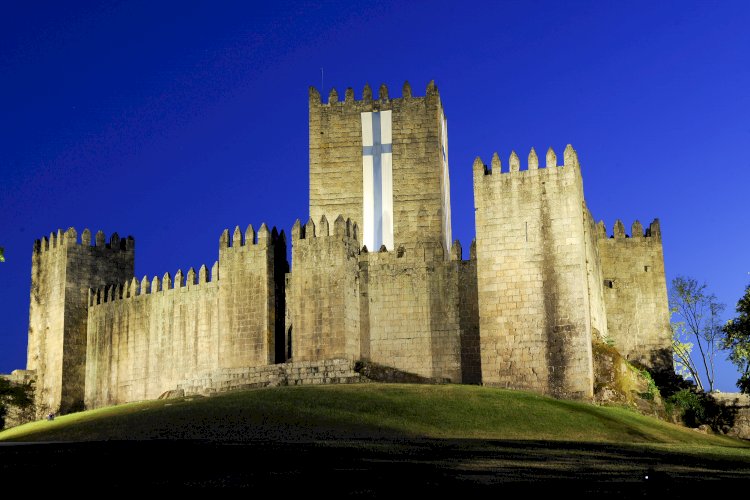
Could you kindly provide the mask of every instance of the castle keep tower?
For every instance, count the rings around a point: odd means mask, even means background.
[[[475,265],[461,260],[461,247],[451,242],[450,195],[448,168],[447,125],[437,88],[431,81],[424,97],[413,97],[409,83],[403,85],[402,97],[390,98],[383,84],[375,100],[369,85],[364,88],[362,100],[355,101],[353,89],[347,89],[343,103],[334,89],[323,104],[317,89],[310,88],[310,218],[304,226],[298,222],[292,232],[293,268],[288,280],[293,361],[337,357],[371,360],[423,376],[442,378],[456,382],[479,379]]]
[[[86,361],[89,288],[124,282],[132,278],[134,273],[134,241],[132,237],[120,239],[116,233],[111,236],[109,243],[105,243],[105,235],[100,230],[95,237],[95,245],[91,246],[91,234],[88,229],[83,232],[79,243],[75,229],[70,228],[64,233],[60,231],[35,242],[33,254],[27,369],[36,371],[36,407],[40,415],[46,412],[68,412],[83,408]]]
[[[340,215],[359,223],[362,243],[370,251],[378,251],[383,244],[390,251],[401,245],[414,246],[419,238],[442,244],[447,257],[452,246],[448,165],[447,125],[438,91],[433,81],[429,84],[424,97],[413,97],[407,81],[400,98],[389,98],[386,86],[382,84],[375,100],[369,85],[365,86],[361,100],[355,102],[353,89],[347,89],[344,100],[340,101],[334,88],[328,96],[328,103],[322,103],[317,89],[309,88],[310,217],[317,223],[324,214],[330,223]]]

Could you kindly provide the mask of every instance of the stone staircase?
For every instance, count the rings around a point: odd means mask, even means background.
[[[169,391],[169,396],[176,397],[194,395],[202,395],[206,396],[236,390],[267,387],[300,385],[337,384],[368,382],[370,380],[356,372],[354,368],[355,362],[344,359],[327,359],[329,360],[294,362],[256,367],[226,368],[200,373],[179,382],[175,391]]]

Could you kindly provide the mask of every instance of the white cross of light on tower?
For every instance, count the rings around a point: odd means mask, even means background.
[[[441,138],[442,166],[442,174],[443,178],[442,187],[442,193],[443,197],[442,204],[442,208],[444,235],[444,244],[446,252],[450,252],[452,245],[451,215],[450,204],[450,186],[447,147],[447,124],[444,113],[441,116]]]
[[[392,146],[391,111],[362,113],[363,158],[363,243],[371,250],[376,251],[384,244],[388,250],[393,250],[393,217],[392,174]]]

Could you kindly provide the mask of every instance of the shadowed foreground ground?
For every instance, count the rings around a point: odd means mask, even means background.
[[[716,457],[691,456],[664,449],[645,449],[605,444],[576,444],[563,442],[442,440],[427,439],[404,442],[385,440],[309,443],[250,442],[228,443],[189,441],[127,441],[0,445],[0,476],[14,484],[34,485],[38,488],[96,488],[100,491],[117,491],[147,488],[240,488],[260,492],[348,495],[368,497],[386,497],[412,495],[512,493],[571,492],[577,495],[632,497],[668,494],[672,497],[690,498],[701,494],[747,487],[750,482],[750,463]]]
[[[377,497],[446,495],[559,493],[565,491],[581,496],[635,497],[662,495],[683,498],[747,488],[750,483],[750,444],[739,440],[703,434],[634,413],[629,410],[554,399],[530,393],[461,385],[429,386],[366,384],[349,386],[295,387],[238,392],[214,397],[141,402],[60,417],[51,422],[43,421],[0,432],[0,478],[9,485],[21,485],[29,491],[111,492],[190,488],[241,488],[252,494],[290,494]]]

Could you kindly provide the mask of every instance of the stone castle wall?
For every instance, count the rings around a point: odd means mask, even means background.
[[[489,170],[477,158],[474,168],[477,244],[477,268],[483,383],[573,397],[591,397],[593,379],[591,349],[591,318],[586,261],[583,188],[576,154],[570,146],[565,151],[564,166],[558,168],[553,150],[547,153],[547,168],[539,169],[536,153],[532,149],[527,170],[521,171],[518,156],[511,154],[509,172],[502,172],[499,158],[495,155]]]
[[[589,305],[591,316],[591,322],[592,336],[597,336],[602,339],[608,338],[607,314],[603,291],[603,282],[598,241],[598,230],[593,218],[589,211],[584,205],[584,225],[587,277],[589,300]]]
[[[477,275],[476,245],[473,241],[470,247],[468,260],[455,260],[458,273],[458,307],[461,341],[461,358],[462,382],[468,384],[482,384],[482,374],[480,344],[479,306],[478,298]],[[461,248],[456,240],[452,249],[452,254],[461,256]]]
[[[82,232],[80,243],[75,229],[70,228],[64,233],[60,231],[36,242],[32,258],[32,272],[27,369],[37,372],[35,396],[38,414],[42,415],[52,411],[69,411],[83,407],[87,332],[88,296],[89,287],[106,285],[115,282],[123,282],[133,277],[134,261],[134,242],[133,238],[121,239],[115,232],[107,244],[101,231],[96,234],[93,247],[89,230]]]
[[[195,273],[189,272],[186,281],[179,271],[173,280],[167,272],[162,279],[134,281],[124,286],[110,286],[92,298],[88,316],[88,344],[86,370],[86,407],[96,407],[146,399],[155,399],[165,391],[173,388],[186,374],[219,367],[219,294],[217,276],[218,266],[214,265],[213,281],[209,280],[205,267],[201,267],[199,283],[195,279]]]
[[[375,100],[367,85],[359,102],[349,88],[342,102],[334,89],[324,105],[315,89],[310,90],[310,220],[292,227],[292,270],[286,261],[286,236],[268,228],[226,231],[220,236],[219,259],[209,274],[207,269],[137,281],[133,275],[134,241],[113,235],[108,245],[100,231],[92,247],[91,233],[59,232],[36,243],[33,256],[28,363],[37,378],[37,406],[40,411],[71,411],[84,403],[91,407],[155,397],[177,388],[187,391],[297,380],[357,379],[344,364],[323,372],[339,375],[317,376],[324,360],[371,361],[424,379],[493,385],[531,390],[563,397],[590,398],[593,392],[592,337],[611,339],[627,358],[650,367],[671,361],[669,318],[660,233],[657,220],[645,231],[636,223],[629,239],[619,222],[611,239],[586,208],[577,154],[569,145],[561,167],[550,148],[543,169],[533,148],[524,171],[515,152],[505,173],[496,154],[489,169],[478,158],[474,164],[476,240],[464,261],[460,243],[451,241],[446,122],[438,90],[431,81],[424,97],[413,97],[407,82],[402,97],[391,99],[384,85]],[[391,120],[392,152],[381,150],[386,167],[392,156],[393,242],[384,248],[365,248],[361,220],[364,210],[362,113],[378,111]],[[290,373],[303,366],[307,375]]]
[[[227,230],[220,237],[219,261],[214,264],[210,278],[206,267],[202,266],[197,274],[191,268],[185,277],[179,270],[173,280],[167,272],[161,282],[157,276],[151,281],[145,278],[95,291],[90,297],[88,320],[88,344],[86,368],[86,407],[95,407],[157,397],[164,392],[175,388],[180,381],[197,373],[213,370],[273,364],[276,360],[276,306],[278,302],[275,283],[279,276],[276,272],[275,258],[285,253],[284,237],[268,230],[264,224],[256,235],[251,225],[243,235],[237,227],[231,239]]]
[[[280,350],[283,357],[283,348],[277,349],[277,343],[284,344],[283,329],[284,305],[283,286],[276,287],[276,283],[283,283],[283,277],[286,270],[286,246],[284,234],[279,235],[275,228],[271,231],[263,223],[256,234],[252,226],[248,226],[243,236],[238,226],[230,241],[228,231],[224,231],[220,239],[219,264],[221,279],[219,289],[219,307],[220,335],[219,342],[221,365],[227,367],[255,366],[275,363]]]
[[[393,219],[394,241],[405,246],[416,242],[419,228],[427,225],[429,236],[436,242],[450,241],[450,219],[445,216],[451,208],[446,195],[449,190],[449,178],[440,174],[444,146],[441,121],[443,113],[440,97],[433,83],[428,86],[425,97],[412,97],[411,90],[407,82],[401,98],[390,98],[386,86],[381,86],[377,97],[373,99],[371,87],[366,86],[361,100],[355,102],[353,89],[347,89],[344,100],[340,101],[335,90],[330,93],[327,104],[322,103],[317,89],[310,88],[309,110],[310,218],[318,222],[324,214],[329,222],[341,215],[363,224],[363,173],[361,112],[392,111]]]
[[[290,318],[287,328],[292,327],[292,360],[297,361],[306,361],[330,358],[359,359],[362,355],[363,344],[361,340],[360,325],[358,263],[359,246],[355,226],[341,217],[337,217],[331,229],[324,215],[317,229],[311,219],[304,227],[297,221],[292,230],[292,252],[293,268],[288,279],[288,293]]]
[[[425,377],[448,379],[454,382],[461,382],[461,327],[459,311],[459,274],[457,262],[444,260],[442,245],[429,243],[408,249],[400,249],[393,252],[375,252],[360,254],[360,283],[362,296],[367,300],[366,321],[369,331],[370,361],[390,366]]]
[[[624,225],[618,220],[614,227],[614,234],[608,238],[603,222],[598,225],[598,242],[603,280],[603,288],[606,305],[609,335],[618,351],[630,361],[652,368],[672,368],[671,341],[672,335],[670,320],[660,227],[658,218],[645,230],[637,220],[632,224],[630,237],[626,235]]]
[[[471,269],[461,267],[460,254],[452,260],[445,260],[442,246],[436,243],[421,244],[409,249],[401,247],[395,251],[370,252],[360,251],[356,226],[339,216],[331,229],[324,215],[317,227],[311,220],[303,226],[297,222],[292,230],[293,269],[287,279],[290,316],[287,321],[287,329],[292,328],[292,358],[295,362],[334,358],[369,360],[428,378],[446,378],[456,382],[461,381],[462,323],[473,328],[466,336],[466,343],[473,341],[472,348],[476,347],[476,308],[467,307],[465,315],[460,313],[460,303],[475,304],[476,293],[471,294]],[[461,298],[461,286],[470,292]]]

